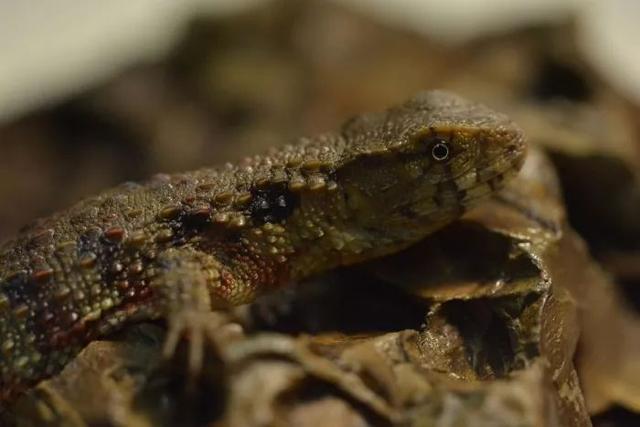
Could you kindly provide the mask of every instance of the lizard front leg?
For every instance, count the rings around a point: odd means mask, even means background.
[[[170,248],[158,255],[155,266],[156,272],[151,285],[159,301],[160,309],[167,321],[168,329],[163,351],[163,355],[168,358],[174,354],[180,339],[185,335],[189,337],[188,368],[190,373],[195,376],[201,368],[207,341],[217,346],[231,324],[229,314],[219,309],[223,306],[229,306],[234,301],[224,301],[220,296],[220,289],[225,287],[225,281],[233,280],[232,273],[213,256],[191,247]]]

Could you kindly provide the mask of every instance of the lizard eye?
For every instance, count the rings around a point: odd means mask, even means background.
[[[434,144],[431,149],[431,155],[434,160],[439,162],[447,160],[449,157],[450,152],[449,148],[446,143],[438,139]]]

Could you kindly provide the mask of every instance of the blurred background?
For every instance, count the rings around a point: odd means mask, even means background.
[[[558,171],[571,223],[587,239],[591,251],[621,285],[630,304],[640,308],[640,187],[638,183],[640,95],[640,3],[636,0],[332,0],[181,0],[151,0],[95,2],[62,0],[41,2],[0,2],[0,240],[8,237],[29,221],[64,207],[89,194],[126,180],[140,180],[154,173],[179,171],[235,160],[300,136],[333,129],[352,114],[384,108],[426,88],[447,88],[508,113],[525,128],[531,141],[547,149]],[[618,425],[621,419],[636,425],[640,421],[628,408],[600,408],[595,425]]]

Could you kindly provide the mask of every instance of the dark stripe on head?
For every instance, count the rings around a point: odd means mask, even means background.
[[[438,206],[442,206],[444,203],[446,195],[451,195],[455,198],[458,205],[461,200],[460,194],[461,192],[457,182],[454,178],[452,170],[449,164],[445,164],[443,167],[445,177],[442,181],[437,184],[436,193],[433,199]]]
[[[482,177],[480,172],[486,167],[487,163],[487,157],[486,148],[488,143],[483,133],[479,138],[478,145],[477,143],[478,150],[476,158],[474,163],[476,171],[476,182],[482,182]]]

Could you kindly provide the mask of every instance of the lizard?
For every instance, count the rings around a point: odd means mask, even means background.
[[[143,184],[125,183],[27,226],[0,247],[0,402],[8,402],[36,383],[59,372],[88,343],[136,321],[164,319],[168,325],[163,354],[170,358],[182,336],[189,336],[189,370],[196,373],[203,358],[203,344],[218,325],[209,315],[219,310],[251,302],[261,294],[331,269],[379,257],[404,249],[461,216],[464,212],[502,187],[522,166],[527,148],[523,132],[509,117],[445,91],[426,91],[384,111],[363,114],[345,122],[338,132],[321,134],[224,166],[168,175],[160,173]]]

